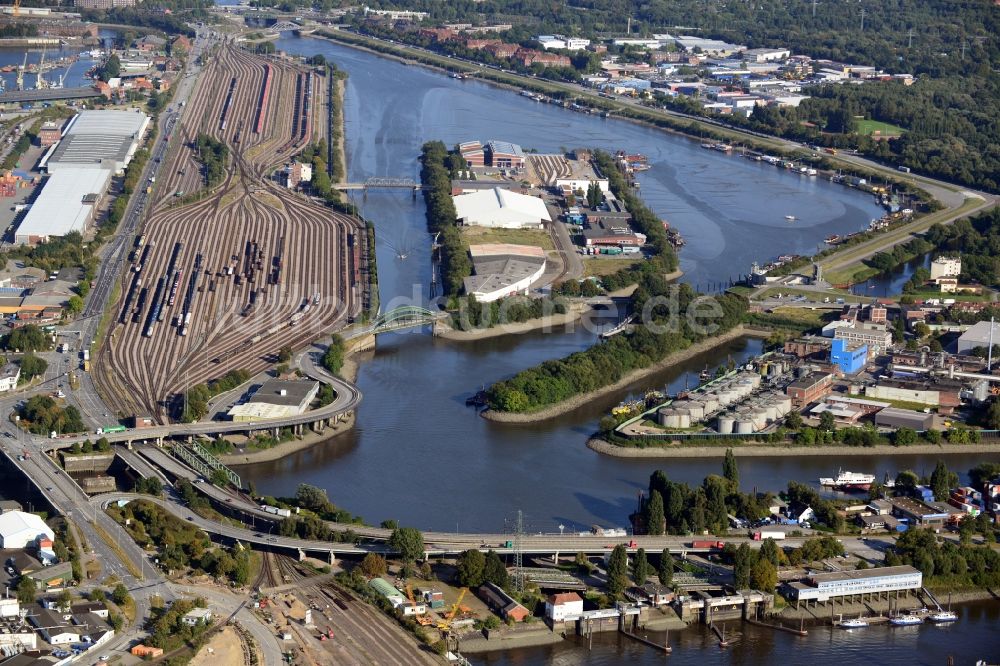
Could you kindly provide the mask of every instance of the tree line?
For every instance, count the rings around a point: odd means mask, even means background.
[[[631,298],[631,311],[648,315],[649,322],[664,328],[655,331],[644,323],[630,332],[622,333],[583,351],[577,352],[561,359],[550,360],[494,384],[486,392],[491,409],[508,412],[531,412],[553,405],[573,397],[613,384],[633,370],[646,368],[695,343],[729,330],[740,323],[746,312],[746,300],[733,294],[725,294],[711,299],[717,306],[716,315],[704,316],[693,314],[704,301],[687,285],[669,285],[660,275],[647,271],[639,274],[640,283]]]
[[[450,154],[443,141],[431,141],[423,145],[421,157],[421,180],[426,208],[427,227],[430,232],[438,235],[441,257],[441,282],[446,295],[453,296],[460,293],[464,285],[464,278],[472,274],[472,265],[459,229],[456,211],[451,194],[451,179],[464,166],[459,155]]]
[[[203,168],[203,174],[206,186],[210,188],[222,182],[226,175],[226,165],[228,157],[228,146],[223,142],[203,133],[198,135],[195,144],[197,151],[197,157]]]

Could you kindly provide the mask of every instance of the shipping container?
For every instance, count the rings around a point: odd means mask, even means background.
[[[690,544],[692,548],[701,549],[718,549],[720,550],[724,548],[726,542],[720,541],[706,541],[694,541]]]

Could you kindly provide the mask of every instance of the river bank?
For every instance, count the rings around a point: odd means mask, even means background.
[[[587,442],[587,447],[596,452],[618,458],[700,458],[723,457],[730,448],[736,457],[786,457],[790,454],[797,456],[852,456],[960,454],[981,453],[995,453],[1000,450],[1000,442],[968,444],[921,444],[906,446],[879,445],[870,447],[824,446],[798,446],[786,443],[741,445],[731,440],[715,447],[702,444],[690,445],[667,442],[661,446],[633,447],[615,445],[599,437],[591,437]]]
[[[313,446],[352,429],[356,422],[356,414],[352,412],[347,418],[328,427],[321,434],[308,429],[304,434],[292,440],[282,442],[268,449],[221,454],[216,456],[223,464],[235,466],[275,461]],[[358,369],[358,364],[352,356],[347,356],[344,361],[340,374],[345,379],[352,382],[356,381]]]
[[[628,373],[615,383],[586,393],[580,394],[535,412],[523,413],[500,412],[489,409],[482,412],[481,416],[490,421],[516,424],[532,423],[558,417],[590,403],[596,398],[618,391],[643,378],[684,362],[698,355],[742,337],[759,336],[760,332],[738,325],[726,333],[698,342],[651,365]]]

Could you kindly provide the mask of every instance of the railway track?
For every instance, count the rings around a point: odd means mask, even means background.
[[[122,414],[149,414],[162,423],[176,414],[180,396],[191,386],[240,368],[255,372],[269,366],[282,346],[297,348],[338,327],[359,310],[356,285],[361,276],[348,249],[351,237],[364,238],[364,228],[353,218],[339,214],[307,198],[291,193],[267,178],[274,167],[288,161],[313,140],[313,128],[326,125],[313,121],[319,77],[285,61],[263,59],[226,45],[208,65],[190,101],[185,120],[176,127],[185,145],[169,154],[150,217],[143,231],[146,239],[139,272],[125,273],[121,290],[127,299],[100,352],[95,381],[102,396]],[[179,204],[175,193],[202,189],[200,169],[191,147],[199,134],[205,134],[229,146],[229,159],[223,179],[197,201]],[[169,296],[178,273],[182,276],[172,304]],[[258,249],[252,257],[243,252],[249,242]]]

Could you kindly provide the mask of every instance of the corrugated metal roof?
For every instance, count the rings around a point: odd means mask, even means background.
[[[88,194],[105,192],[112,176],[113,171],[109,169],[79,168],[64,168],[48,177],[41,192],[15,233],[17,241],[22,243],[29,242],[29,237],[47,238],[54,236],[63,236],[73,231],[82,232],[93,211],[93,206],[82,202],[83,197]]]

